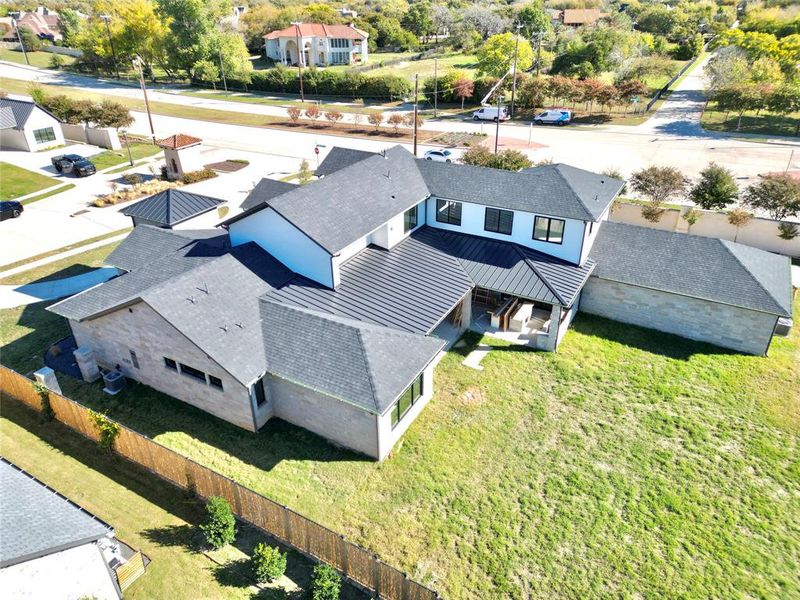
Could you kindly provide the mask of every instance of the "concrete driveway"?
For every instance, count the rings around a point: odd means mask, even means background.
[[[105,149],[85,144],[75,143],[59,148],[38,152],[29,152],[4,150],[0,151],[0,161],[10,163],[25,169],[56,178],[55,184],[62,183],[63,179],[76,184],[81,181],[87,181],[91,178],[81,179],[60,174],[52,165],[51,158],[55,156],[66,154],[77,154],[87,157],[106,151]]]

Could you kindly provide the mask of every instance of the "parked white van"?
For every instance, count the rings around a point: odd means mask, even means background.
[[[560,125],[565,125],[572,121],[572,115],[571,111],[564,109],[557,109],[553,110],[547,110],[535,116],[534,121],[538,126],[546,123],[550,123]]]
[[[484,106],[474,112],[472,116],[474,121],[484,120],[497,121],[498,119],[498,107]],[[500,120],[505,120],[509,119],[508,111],[504,106],[500,110]]]

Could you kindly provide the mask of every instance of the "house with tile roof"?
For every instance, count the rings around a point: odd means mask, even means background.
[[[567,27],[576,28],[593,25],[602,19],[608,17],[608,13],[603,12],[599,9],[564,9],[561,14],[561,23]]]
[[[333,25],[310,23],[298,23],[281,30],[272,31],[264,36],[264,48],[266,57],[284,65],[317,66],[361,64],[368,62],[368,33],[357,28],[353,25]]]
[[[320,168],[321,178],[303,186],[274,185],[265,180],[249,195],[245,210],[223,222],[217,233],[137,227],[107,259],[124,274],[48,308],[68,320],[78,346],[96,357],[97,362],[249,430],[258,431],[270,418],[280,418],[369,456],[382,460],[434,395],[434,366],[444,350],[469,328],[538,350],[556,351],[579,310],[696,339],[741,352],[766,354],[778,319],[792,316],[789,258],[734,243],[607,222],[611,206],[625,182],[567,165],[546,165],[515,172],[420,160],[398,145],[379,154],[332,149]]]
[[[0,149],[5,150],[27,151],[34,152],[65,144],[61,124],[58,118],[49,111],[36,104],[32,101],[8,98],[0,98]]]

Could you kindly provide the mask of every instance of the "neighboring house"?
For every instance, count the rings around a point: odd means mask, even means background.
[[[345,7],[341,7],[335,10],[344,18],[354,19],[358,17],[358,13],[356,10]]]
[[[299,60],[301,66],[347,65],[358,63],[366,63],[368,59],[368,41],[369,34],[350,25],[332,25],[304,23],[296,25],[292,25],[284,29],[271,32],[264,36],[264,45],[266,57],[283,64],[297,65]]]
[[[74,600],[80,598],[93,598],[97,600],[115,600],[122,597],[115,570],[130,561],[142,561],[142,556],[117,541],[112,527],[27,473],[0,457],[0,588],[4,598],[46,598],[50,600]],[[139,575],[144,569],[144,564],[140,563]]]
[[[189,192],[179,189],[170,188],[146,198],[127,207],[120,212],[125,215],[131,217],[134,227],[141,225],[150,225],[155,227],[171,229],[197,229],[215,226],[221,220],[219,216],[219,208],[225,204],[223,200]]]
[[[202,139],[185,134],[178,133],[156,141],[156,145],[164,150],[167,179],[171,181],[182,179],[186,173],[203,169],[202,146]]]
[[[11,18],[16,18],[18,27],[28,29],[39,38],[53,42],[62,40],[61,25],[58,14],[44,7],[39,7],[34,11],[13,12],[3,21],[7,20],[11,28],[3,34],[2,41],[9,42],[18,42],[17,35],[10,22]]]
[[[108,263],[127,273],[48,308],[68,319],[78,346],[91,350],[103,368],[120,368],[126,375],[247,429],[258,430],[270,417],[278,417],[375,458],[383,459],[430,398],[434,390],[433,367],[442,349],[468,327],[512,338],[540,350],[556,351],[579,308],[632,322],[758,354],[765,353],[778,315],[791,314],[788,258],[726,242],[726,254],[712,253],[692,236],[680,234],[687,254],[670,264],[671,248],[652,240],[652,230],[607,223],[609,209],[625,182],[565,165],[547,165],[515,172],[420,160],[398,145],[379,155],[333,148],[319,169],[325,176],[304,186],[284,187],[265,179],[247,199],[244,211],[222,223],[229,233],[178,232],[140,226],[109,256]],[[707,327],[695,327],[704,312],[725,311],[726,319],[709,318]]]
[[[20,100],[8,98],[0,98],[0,149],[32,152],[63,145],[64,140],[60,121],[50,112],[31,101]]]
[[[594,24],[609,15],[598,9],[563,9],[561,16],[561,21],[564,26],[577,28]]]

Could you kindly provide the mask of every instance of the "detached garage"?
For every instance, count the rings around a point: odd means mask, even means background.
[[[606,221],[598,234],[590,255],[597,265],[582,292],[580,310],[612,319],[674,334],[750,354],[767,354],[778,319],[792,316],[791,266],[789,258],[733,242]]]

